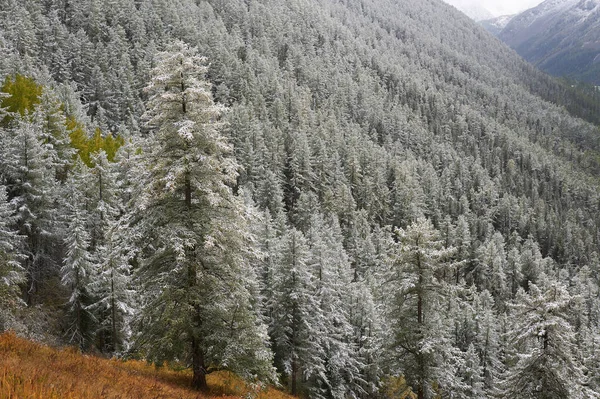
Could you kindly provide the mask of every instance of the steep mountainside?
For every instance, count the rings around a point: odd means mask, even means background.
[[[514,18],[498,36],[526,59],[553,75],[569,77],[600,85],[600,0],[548,0],[534,8],[526,11]]]
[[[0,13],[0,113],[0,320],[0,328],[9,328],[24,300],[32,307],[47,306],[60,322],[62,338],[85,349],[144,357],[158,363],[175,359],[193,368],[195,385],[201,387],[209,370],[232,369],[251,380],[278,380],[293,393],[317,399],[400,397],[415,392],[419,398],[529,397],[592,398],[600,391],[600,298],[600,158],[599,103],[543,74],[461,12],[438,0],[4,0]]]

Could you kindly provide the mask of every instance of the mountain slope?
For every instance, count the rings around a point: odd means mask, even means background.
[[[153,0],[11,1],[0,16],[1,40],[0,78],[18,73],[35,77],[45,90],[59,99],[57,107],[35,107],[1,131],[0,185],[7,185],[11,204],[28,201],[17,189],[25,165],[17,164],[22,136],[49,153],[50,125],[56,115],[76,119],[91,138],[99,131],[131,138],[116,157],[113,193],[120,201],[118,211],[110,214],[124,238],[113,243],[134,272],[130,279],[132,316],[125,316],[121,334],[107,333],[106,311],[98,313],[99,325],[89,327],[90,345],[107,351],[106,340],[121,337],[134,352],[146,323],[135,316],[156,292],[139,283],[139,262],[158,251],[138,234],[136,222],[145,217],[147,203],[137,204],[135,196],[147,176],[144,148],[157,136],[143,117],[148,101],[146,87],[158,51],[169,49],[175,40],[183,40],[208,58],[207,78],[214,101],[228,107],[218,133],[226,135],[241,166],[236,183],[222,187],[244,197],[253,234],[248,240],[258,283],[247,282],[266,326],[282,385],[315,398],[369,397],[404,372],[408,384],[422,396],[485,397],[512,389],[506,385],[515,380],[535,391],[540,372],[560,385],[547,397],[565,397],[568,390],[600,389],[600,380],[583,381],[583,375],[596,376],[599,315],[596,311],[600,245],[600,147],[598,126],[571,115],[571,109],[591,120],[598,114],[594,104],[533,67],[466,16],[438,0]],[[65,222],[74,206],[63,202],[75,179],[86,189],[79,214],[97,213],[79,228],[92,230],[96,241],[110,236],[97,231],[108,215],[96,202],[98,168],[88,171],[81,165],[66,168],[67,183],[50,176],[55,192],[41,206],[44,216],[58,215],[39,238],[17,222],[33,255],[22,262],[40,287],[57,283],[65,252]],[[225,308],[216,320],[235,335],[235,319]],[[177,253],[182,258],[204,247],[181,239]],[[83,245],[79,252],[94,262],[100,255],[93,245]],[[516,306],[533,306],[532,318],[520,318]],[[569,326],[557,332],[542,323],[553,308],[552,325]],[[167,328],[155,332],[176,342],[178,337]],[[184,193],[171,188],[175,200],[191,202]],[[31,303],[45,301],[30,285]],[[206,245],[227,253],[208,236]],[[70,152],[64,151],[67,167],[73,162]],[[541,358],[545,365],[523,363]],[[185,353],[184,339],[175,349]],[[556,351],[554,342],[567,343]],[[193,162],[208,159],[200,153]]]
[[[499,37],[526,59],[548,72],[555,75],[575,78],[592,83],[600,84],[600,2],[593,0],[548,0],[534,8],[526,11],[516,17],[504,28]]]

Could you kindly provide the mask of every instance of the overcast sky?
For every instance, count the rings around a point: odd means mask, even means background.
[[[544,0],[444,0],[447,2],[460,8],[460,6],[472,6],[476,7],[479,6],[489,11],[494,16],[514,14],[533,7],[541,3]]]

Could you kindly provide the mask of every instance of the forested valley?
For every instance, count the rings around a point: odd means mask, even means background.
[[[0,0],[0,327],[37,340],[78,346],[82,351],[162,363],[175,360],[193,369],[193,387],[205,389],[207,374],[225,368],[256,384],[279,384],[294,395],[316,399],[369,398],[600,398],[600,109],[597,99],[541,73],[477,24],[438,0]]]

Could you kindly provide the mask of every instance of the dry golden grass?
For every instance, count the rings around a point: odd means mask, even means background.
[[[0,335],[0,399],[137,399],[180,399],[239,398],[254,392],[243,381],[231,373],[223,372],[208,375],[209,393],[202,393],[189,389],[192,374],[188,371],[176,371],[165,367],[157,368],[140,361],[123,361],[82,355],[75,349],[56,349],[19,338],[11,333]],[[292,399],[293,397],[277,390],[270,388],[257,393],[257,399]]]

